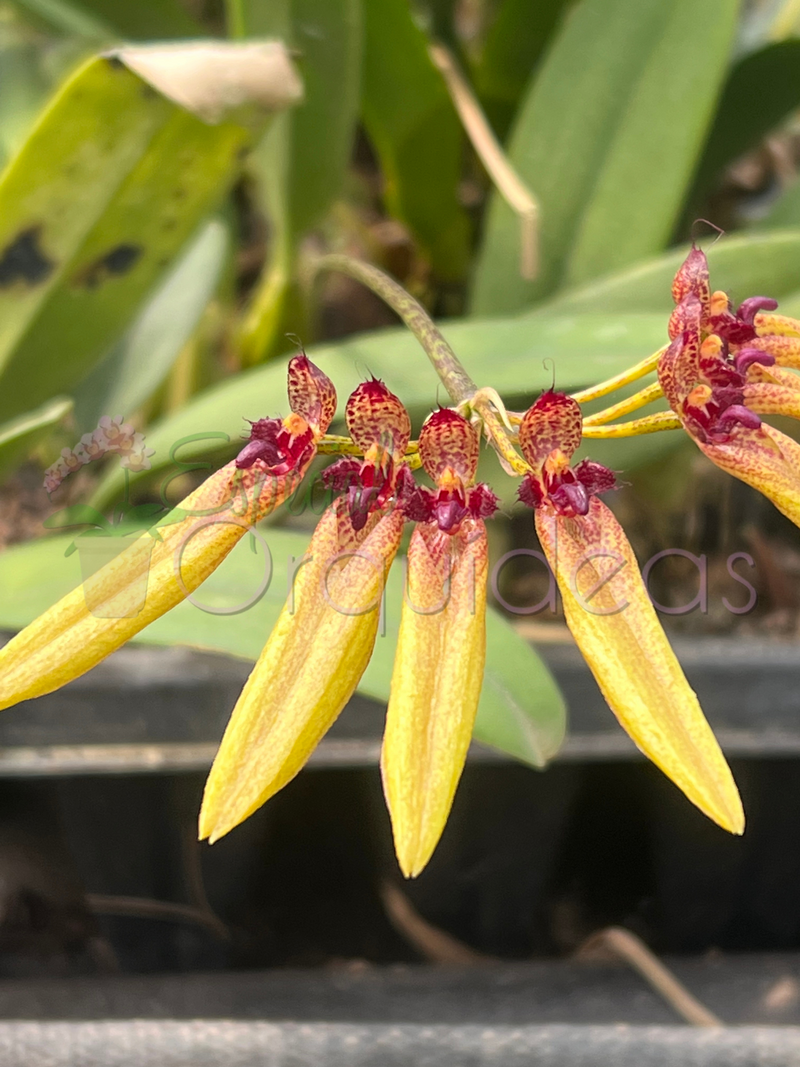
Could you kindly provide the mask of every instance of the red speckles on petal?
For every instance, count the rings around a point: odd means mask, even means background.
[[[547,391],[541,395],[535,403],[524,415],[519,430],[519,441],[524,457],[531,467],[539,468],[554,450],[560,450],[568,459],[580,446],[582,434],[582,423],[580,407],[576,401],[563,394]]]
[[[335,414],[337,399],[335,388],[330,379],[303,354],[299,354],[291,359],[288,366],[288,395],[291,410],[301,416],[320,434],[325,433]]]
[[[442,408],[429,416],[422,428],[419,440],[420,457],[424,468],[431,479],[438,482],[444,471],[448,469],[456,474],[466,486],[474,480],[477,468],[479,455],[479,438],[477,432],[467,419],[452,409]]]
[[[679,304],[687,295],[691,294],[698,298],[702,305],[706,306],[710,298],[709,272],[706,255],[702,250],[693,245],[689,253],[674,277],[672,285],[672,295],[675,303]]]
[[[699,350],[700,346],[699,331],[687,332],[675,338],[660,359],[657,368],[658,380],[673,411],[678,412],[684,399],[698,381],[699,369]]]
[[[361,384],[348,399],[345,415],[349,433],[355,444],[366,454],[375,444],[398,460],[403,456],[409,443],[411,432],[410,418],[403,404],[380,380],[374,379]]]

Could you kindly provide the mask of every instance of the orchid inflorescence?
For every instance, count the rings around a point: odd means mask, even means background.
[[[0,708],[52,691],[85,671],[195,590],[251,528],[293,494],[316,455],[339,455],[321,476],[333,495],[294,574],[288,600],[234,708],[205,788],[199,835],[213,842],[240,823],[296,775],[357,687],[377,638],[382,592],[406,524],[412,524],[406,586],[380,764],[400,868],[410,878],[424,869],[444,828],[467,754],[483,679],[488,552],[485,522],[499,506],[491,487],[476,481],[481,435],[493,446],[506,470],[522,478],[518,499],[533,510],[538,536],[561,593],[566,620],[613,713],[643,752],[710,818],[737,835],[745,827],[740,797],[725,759],[656,617],[628,539],[601,495],[616,487],[615,473],[592,460],[572,461],[584,438],[610,438],[682,428],[715,464],[763,492],[785,514],[800,526],[800,445],[762,421],[762,414],[800,415],[800,322],[776,314],[774,300],[752,297],[733,311],[726,293],[711,292],[706,257],[694,246],[675,276],[667,345],[628,371],[572,396],[547,389],[525,413],[508,412],[494,389],[477,387],[421,307],[393,281],[368,264],[330,256],[321,265],[349,273],[383,297],[416,333],[454,403],[430,414],[413,443],[408,411],[381,380],[360,383],[345,405],[346,438],[327,434],[338,404],[334,384],[302,352],[288,362],[289,416],[256,420],[238,457],[208,478],[160,524],[151,555],[147,598],[141,611],[110,620],[90,613],[80,586],[24,630],[0,652]],[[117,604],[132,596],[144,561],[131,547],[105,567],[99,584]],[[580,406],[656,371],[657,380],[621,402],[584,418]],[[664,396],[671,410],[619,423],[612,421]],[[413,472],[422,466],[434,488],[417,484]]]

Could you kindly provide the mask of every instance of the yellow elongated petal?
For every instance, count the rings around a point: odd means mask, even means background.
[[[739,430],[734,441],[728,444],[706,444],[696,441],[697,445],[717,466],[758,490],[797,526],[800,527],[800,444],[764,422],[758,430]]]
[[[744,404],[754,412],[761,415],[777,414],[797,419],[800,418],[800,376],[796,375],[791,371],[783,371],[784,374],[790,375],[796,379],[796,383],[784,384],[783,382],[763,381],[749,383],[744,386]]]
[[[12,639],[0,652],[0,709],[52,691],[84,673],[194,591],[220,563],[251,526],[284,500],[299,483],[301,473],[277,477],[260,475],[256,468],[237,472],[233,462],[210,477],[182,502],[175,513],[186,512],[186,518],[158,528],[159,541],[147,532],[97,572],[85,586],[79,586]],[[146,581],[146,600],[141,605],[141,588]]]
[[[755,318],[755,324],[757,335],[776,335],[800,338],[800,321],[790,317],[768,312],[759,312]]]
[[[399,509],[371,520],[357,534],[338,502],[325,511],[310,542],[308,556],[296,571],[290,596],[234,709],[207,781],[200,816],[200,837],[214,842],[249,816],[297,774],[354,691],[370,659],[379,624],[380,604],[387,573],[399,545],[404,519]]]
[[[558,581],[568,624],[613,713],[641,750],[709,817],[731,833],[743,833],[744,817],[739,795],[726,761],[658,621],[627,538],[609,509],[595,496],[586,516],[569,519],[558,516],[546,507],[536,511],[536,528],[543,548]]]
[[[484,671],[486,588],[488,561],[484,522],[467,520],[456,535],[448,536],[434,527],[416,527],[409,546],[407,591],[402,614],[381,758],[384,791],[391,816],[396,854],[405,877],[416,877],[427,864],[444,829],[467,754],[478,705]]]
[[[776,334],[764,336],[760,335],[751,343],[759,350],[774,355],[779,366],[800,369],[800,336],[793,332],[780,332]]]

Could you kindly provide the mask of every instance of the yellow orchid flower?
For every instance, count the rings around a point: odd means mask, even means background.
[[[726,761],[658,621],[627,538],[611,511],[597,497],[615,486],[614,474],[601,465],[586,459],[573,468],[570,461],[582,438],[580,407],[571,397],[546,391],[524,415],[519,428],[520,447],[532,470],[520,487],[520,500],[534,509],[537,533],[562,595],[566,620],[609,706],[639,748],[709,817],[731,833],[743,833],[744,817],[739,795]]]
[[[435,492],[420,487],[407,504],[408,517],[417,522],[408,550],[408,574],[388,706],[381,761],[384,790],[391,817],[398,864],[406,877],[416,877],[427,863],[444,829],[467,755],[481,692],[485,659],[485,622],[488,551],[484,519],[495,512],[498,500],[486,485],[473,486],[478,461],[479,437],[469,422],[454,410],[441,409],[430,416],[420,432],[419,446],[422,465],[437,487]]]
[[[79,586],[12,639],[0,651],[0,709],[50,692],[85,673],[156,619],[185,599],[214,571],[248,530],[294,492],[316,452],[316,443],[327,428],[335,412],[336,396],[332,382],[302,354],[291,360],[288,370],[288,391],[292,413],[284,420],[264,419],[252,424],[251,439],[236,459],[215,473],[182,502],[155,531],[145,533],[92,577],[90,587]],[[147,583],[146,601],[140,607],[142,581]]]
[[[313,535],[307,555],[300,565],[285,607],[233,711],[206,785],[200,817],[200,836],[214,842],[246,818],[297,774],[354,692],[369,661],[376,638],[385,579],[398,548],[405,518],[401,501],[414,481],[403,459],[410,437],[410,418],[400,401],[378,380],[362,383],[347,402],[346,419],[351,437],[365,455],[363,463],[346,457],[328,468],[326,481],[334,488],[348,490],[326,510]]]

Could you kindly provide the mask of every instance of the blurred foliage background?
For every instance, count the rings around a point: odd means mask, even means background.
[[[206,470],[236,452],[248,419],[285,409],[285,358],[301,341],[345,396],[367,372],[383,378],[420,420],[441,394],[423,352],[375,298],[344,277],[314,278],[314,260],[329,250],[366,258],[392,273],[436,315],[473,377],[519,407],[548,385],[571,391],[616,373],[659,347],[665,340],[671,277],[693,235],[708,248],[714,284],[739,299],[757,292],[776,296],[787,313],[800,313],[800,7],[797,0],[223,0],[0,0],[0,382],[0,540],[27,541],[52,511],[81,502],[109,512],[123,498],[177,500]],[[304,84],[304,100],[276,117],[264,134],[237,118],[210,125],[156,94],[137,93],[90,58],[124,43],[194,39],[284,40]],[[643,490],[616,503],[651,548],[682,520],[709,476],[680,433],[596,444],[590,451]],[[526,228],[489,177],[431,49],[444,46],[518,177],[538,203],[537,275],[520,269]],[[50,501],[41,488],[41,470],[106,414],[126,416],[155,448],[151,469],[127,476],[114,466],[86,468]],[[20,626],[54,587],[57,550],[12,549],[0,557],[0,582],[6,583],[0,626]],[[514,485],[487,458],[486,473],[504,500],[506,518],[495,525],[495,552],[531,541],[514,518]],[[285,514],[286,537],[310,527],[314,516]],[[696,520],[689,542],[700,545],[708,531],[721,523]],[[229,620],[228,647],[249,641]],[[716,233],[701,218],[727,231],[711,248]]]

